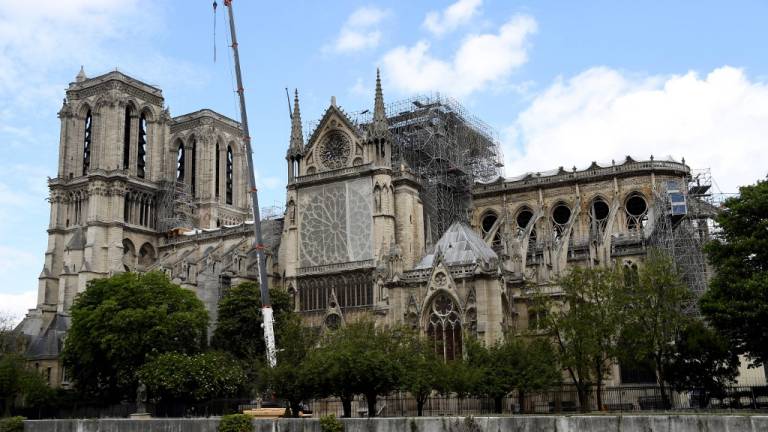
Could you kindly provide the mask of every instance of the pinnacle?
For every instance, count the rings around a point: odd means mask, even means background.
[[[87,79],[87,77],[85,73],[83,65],[82,64],[79,72],[76,77],[76,82],[81,82]]]
[[[296,152],[300,153],[303,149],[303,134],[302,130],[300,109],[298,91],[299,90],[295,89],[294,104],[293,112],[291,118],[291,132],[289,152]]]

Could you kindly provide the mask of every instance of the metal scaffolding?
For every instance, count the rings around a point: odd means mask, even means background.
[[[477,181],[491,181],[502,175],[503,159],[497,134],[491,127],[470,113],[454,99],[437,95],[419,96],[390,103],[385,107],[393,140],[392,165],[396,168],[403,164],[421,178],[423,190],[421,196],[425,211],[425,229],[429,230],[427,238],[437,240],[454,221],[467,221],[471,199],[471,185]],[[351,114],[352,120],[363,130],[371,121],[372,111],[366,110]]]
[[[667,180],[654,193],[653,220],[654,224],[650,239],[650,244],[664,251],[673,258],[676,267],[682,278],[693,294],[691,301],[686,306],[686,312],[698,316],[698,300],[707,288],[709,280],[708,268],[702,247],[709,239],[713,219],[717,212],[717,208],[714,204],[710,190],[712,185],[710,171],[706,170],[693,171],[687,180]]]
[[[195,207],[189,185],[183,182],[177,181],[163,181],[158,195],[158,230],[161,232],[167,232],[181,228],[192,228],[194,224],[194,215]]]

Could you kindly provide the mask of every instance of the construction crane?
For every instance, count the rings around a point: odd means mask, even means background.
[[[274,318],[269,294],[265,250],[262,233],[257,191],[255,180],[251,141],[249,130],[246,106],[235,26],[232,0],[224,0],[224,5],[227,7],[231,37],[231,47],[233,52],[234,62],[243,136],[246,148],[247,160],[247,169],[249,177],[249,185],[252,202],[254,241],[254,248],[256,252],[258,264],[262,305],[263,331],[265,341],[267,361],[270,367],[276,366],[276,352],[274,330]],[[214,0],[214,14],[217,5]]]

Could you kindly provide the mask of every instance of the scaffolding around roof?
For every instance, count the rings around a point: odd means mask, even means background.
[[[692,315],[699,315],[698,301],[707,288],[710,278],[703,250],[704,244],[709,241],[712,230],[712,222],[717,212],[710,189],[712,184],[710,170],[692,170],[688,179],[668,180],[657,186],[654,192],[653,219],[653,228],[650,238],[650,244],[670,255],[683,281],[689,288],[693,295],[691,300],[686,306],[686,312]]]
[[[454,99],[437,94],[417,96],[390,103],[385,106],[392,140],[392,167],[398,169],[402,164],[422,179],[422,200],[424,207],[427,238],[437,240],[456,221],[467,221],[471,198],[471,187],[474,182],[486,182],[494,180],[503,174],[503,158],[497,133],[494,129],[470,113]],[[365,110],[349,115],[353,122],[361,129],[366,129],[372,120],[372,110]]]
[[[168,232],[178,229],[186,229],[194,227],[195,206],[189,185],[180,181],[162,181],[160,185],[160,189],[158,193],[158,230],[161,232]]]

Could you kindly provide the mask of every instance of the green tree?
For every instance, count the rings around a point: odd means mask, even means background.
[[[47,404],[54,396],[54,391],[50,389],[42,375],[36,371],[28,368],[26,364],[26,359],[15,353],[0,354],[0,400],[3,416],[8,416],[17,403],[21,402],[27,406],[38,406]]]
[[[518,392],[518,401],[521,412],[526,412],[526,396],[533,392],[542,391],[560,383],[562,379],[561,370],[557,363],[556,354],[549,339],[545,338],[524,339],[517,337],[505,342],[508,346],[504,355],[512,364],[513,375],[514,379],[513,386]]]
[[[246,377],[240,363],[228,354],[220,352],[210,352],[192,355],[175,352],[170,352],[161,354],[141,367],[138,374],[152,396],[164,402],[180,401],[185,402],[201,401],[219,397],[232,397],[241,394]]]
[[[665,367],[669,383],[678,391],[695,389],[700,391],[697,396],[699,408],[706,408],[711,395],[723,395],[726,386],[732,383],[738,373],[739,360],[738,356],[724,338],[699,320],[693,320],[680,333],[676,339],[673,352],[667,360]]]
[[[645,261],[638,271],[637,283],[627,287],[626,309],[627,319],[622,338],[625,343],[626,355],[639,362],[649,359],[653,362],[662,399],[663,406],[670,407],[670,402],[666,386],[669,379],[666,367],[675,350],[674,342],[682,330],[689,325],[691,318],[684,313],[683,307],[691,298],[690,290],[682,281],[671,258],[665,253],[656,249],[649,249]]]
[[[398,359],[402,367],[401,381],[403,390],[407,391],[415,398],[417,405],[417,415],[422,416],[425,403],[434,390],[438,388],[440,384],[443,361],[436,356],[433,346],[424,338],[410,332],[405,340]]]
[[[625,297],[623,279],[619,272],[611,269],[576,267],[558,281],[563,294],[559,301],[545,294],[539,295],[534,306],[547,312],[541,321],[543,330],[554,338],[560,365],[566,370],[577,390],[581,408],[584,412],[589,410],[589,395],[593,386],[597,388],[597,397],[598,409],[602,409],[602,392],[603,382],[618,352],[617,345],[622,328]]]
[[[368,416],[376,416],[376,402],[379,395],[387,394],[399,387],[403,368],[395,359],[399,348],[399,331],[388,328],[376,328],[373,322],[365,320],[359,322],[351,323],[327,334],[319,349],[314,352],[308,363],[308,371],[315,381],[313,385],[319,390],[321,396],[334,395],[341,399],[345,418],[351,416],[351,401],[356,394],[364,394],[368,405]]]
[[[275,393],[278,397],[287,401],[293,417],[298,417],[301,409],[301,402],[312,397],[315,392],[314,381],[309,375],[309,367],[308,360],[315,347],[317,340],[315,333],[310,329],[303,326],[300,317],[292,313],[285,313],[277,330],[277,344],[280,348],[277,353],[277,365],[273,368],[265,368],[264,371],[266,388]]]
[[[263,336],[260,287],[258,282],[244,282],[232,288],[220,301],[218,307],[218,316],[215,329],[211,341],[211,347],[218,350],[229,352],[239,359],[247,361],[252,364],[256,361],[261,361],[265,354],[265,346]],[[276,323],[278,326],[284,313],[292,311],[290,295],[284,290],[276,288],[270,288],[270,295]]]
[[[741,187],[739,196],[727,199],[723,204],[724,210],[715,218],[721,230],[719,237],[707,244],[705,250],[709,260],[715,271],[709,289],[700,301],[701,309],[711,324],[729,340],[733,342],[738,353],[746,354],[756,363],[768,363],[768,333],[764,331],[768,326],[768,180],[762,180],[753,185]]]
[[[163,273],[151,272],[146,274],[124,273],[106,279],[95,279],[89,282],[86,291],[78,295],[71,309],[72,323],[62,355],[64,363],[73,376],[78,389],[86,394],[110,401],[134,398],[138,380],[137,373],[140,367],[152,357],[167,352],[194,354],[205,348],[208,317],[203,305],[192,292],[171,283]]]

